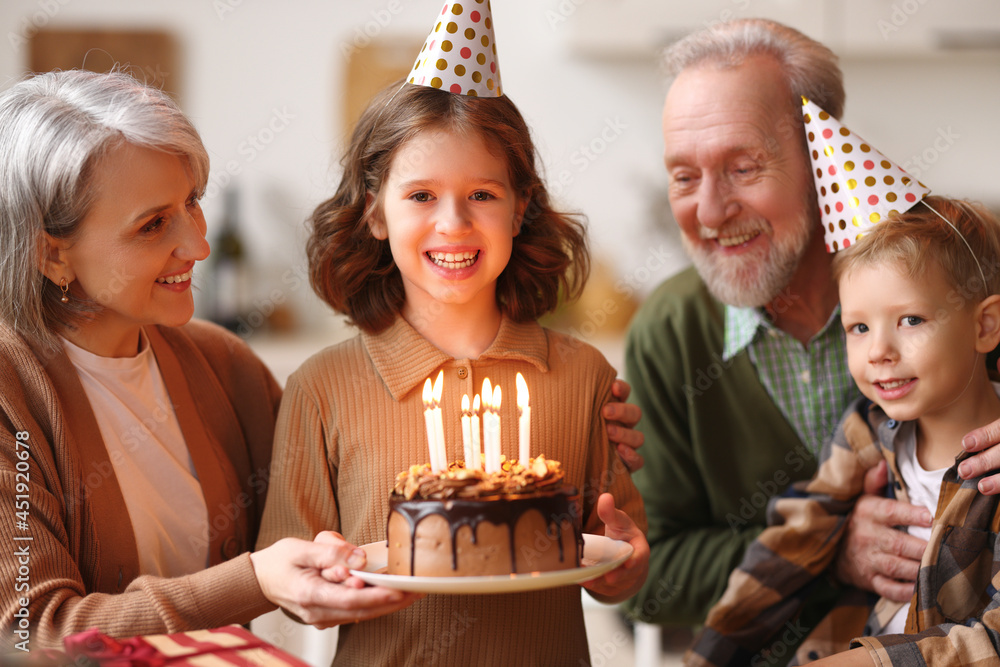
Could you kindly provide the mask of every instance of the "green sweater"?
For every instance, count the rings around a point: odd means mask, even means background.
[[[728,577],[740,562],[745,550],[765,526],[767,500],[796,480],[808,479],[816,472],[816,461],[763,387],[745,350],[728,361],[723,360],[724,306],[714,299],[694,270],[689,269],[662,284],[644,303],[627,333],[626,376],[632,387],[632,400],[642,408],[643,417],[638,427],[645,435],[644,466],[633,478],[645,502],[651,551],[649,578],[640,593],[628,603],[632,614],[642,621],[688,625],[702,624],[709,609],[726,588]]]

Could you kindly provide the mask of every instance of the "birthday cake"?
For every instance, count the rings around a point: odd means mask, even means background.
[[[440,577],[506,575],[574,568],[579,567],[583,544],[580,526],[580,500],[576,489],[565,482],[559,463],[540,456],[531,460],[526,468],[516,461],[504,461],[499,471],[490,473],[465,467],[463,462],[452,463],[445,472],[434,473],[429,464],[415,465],[398,475],[391,493],[387,532],[388,574]]]

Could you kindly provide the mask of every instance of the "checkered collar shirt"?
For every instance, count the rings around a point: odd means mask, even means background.
[[[745,349],[763,386],[808,448],[817,456],[825,441],[829,439],[851,401],[860,395],[849,373],[844,332],[840,324],[840,309],[836,307],[824,327],[803,347],[799,341],[774,325],[762,308],[742,308],[727,305],[725,311],[724,359],[729,360]]]

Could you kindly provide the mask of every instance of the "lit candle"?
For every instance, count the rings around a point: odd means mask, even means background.
[[[425,382],[422,396],[424,408],[425,425],[427,434],[431,468],[435,473],[440,470],[437,460],[436,429],[434,424],[432,407],[433,397],[432,383],[429,377]]]
[[[479,417],[481,402],[480,395],[476,394],[474,398],[471,416],[472,454],[472,460],[471,464],[472,468],[477,470],[482,469],[480,430],[480,421]]]
[[[443,390],[443,369],[435,380],[433,388],[433,405],[434,423],[436,436],[437,456],[441,472],[448,469],[448,464],[443,427],[443,422],[441,405]]]
[[[467,394],[463,394],[461,404],[462,413],[461,422],[463,437],[463,450],[466,468],[472,468],[474,461],[472,450],[472,436],[471,411],[469,398]]]
[[[501,470],[501,431],[500,412],[502,397],[501,387],[497,385],[493,391],[491,405],[491,440],[493,444],[493,450],[491,454],[486,455],[493,458],[489,463],[495,472]]]
[[[493,465],[497,458],[494,454],[497,447],[494,443],[494,439],[495,431],[493,427],[493,419],[494,415],[492,410],[493,392],[492,386],[488,378],[484,378],[482,392],[483,414],[483,428],[484,466],[485,472],[490,473],[499,471],[499,464]]]
[[[516,376],[517,402],[519,421],[519,460],[521,465],[527,468],[529,464],[530,452],[530,415],[529,392],[525,381],[520,371]]]

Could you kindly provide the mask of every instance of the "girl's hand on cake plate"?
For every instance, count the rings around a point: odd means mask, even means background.
[[[314,543],[321,544],[329,544],[339,552],[342,557],[329,566],[322,569],[321,574],[326,580],[335,583],[344,583],[356,588],[363,588],[366,583],[350,574],[351,569],[363,569],[367,562],[367,556],[363,549],[355,547],[349,543],[340,533],[333,531],[321,531],[314,539]],[[350,550],[349,554],[344,550]]]
[[[645,581],[648,573],[650,551],[648,543],[644,535],[628,514],[616,508],[612,494],[602,493],[597,502],[597,512],[599,517],[605,524],[604,536],[612,539],[626,541],[632,545],[633,553],[623,564],[600,577],[582,584],[596,600],[607,603],[615,603],[623,601],[636,593]]]
[[[609,440],[615,444],[620,458],[629,471],[633,472],[641,468],[644,463],[644,459],[638,452],[644,441],[644,434],[634,429],[641,418],[641,410],[639,406],[626,402],[631,390],[630,385],[622,379],[616,379],[612,386],[612,399],[602,408],[602,415],[606,420]]]
[[[250,554],[259,585],[266,598],[303,622],[321,629],[371,619],[406,607],[424,596],[380,587],[369,587],[361,580],[350,575],[348,570],[363,567],[366,561],[364,552],[348,543],[337,533],[323,532],[313,542],[292,538],[285,538],[262,550]]]

